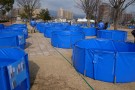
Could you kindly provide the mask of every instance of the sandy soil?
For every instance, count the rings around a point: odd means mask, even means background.
[[[26,51],[27,51],[29,55],[30,65],[30,70],[31,86],[31,90],[88,90],[90,89],[87,85],[83,80],[79,74],[78,76],[78,74],[72,66],[51,46],[47,39],[44,38],[42,34],[37,33],[30,35],[30,36],[27,41],[28,42],[27,45]]]

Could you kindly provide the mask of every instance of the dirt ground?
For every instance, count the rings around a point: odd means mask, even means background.
[[[72,50],[70,49],[65,49],[53,48],[50,43],[50,39],[44,37],[43,34],[37,33],[32,33],[34,34],[29,34],[29,38],[27,40],[27,45],[25,51],[28,52],[29,56],[30,70],[31,88],[31,90],[135,90],[135,83],[119,84],[115,84],[109,83],[93,80],[87,77],[81,75],[76,72],[76,71],[70,63],[72,63],[71,58],[72,54]],[[129,31],[129,40],[132,41],[134,40]]]
[[[28,42],[26,50],[28,52],[29,56],[30,66],[30,70],[31,86],[31,90],[88,90],[90,89],[80,76],[70,64],[54,49],[50,44],[46,38],[44,38],[44,36],[38,33],[34,33],[36,34],[30,34],[30,36],[27,41]]]

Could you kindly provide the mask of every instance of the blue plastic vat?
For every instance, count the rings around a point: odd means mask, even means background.
[[[26,24],[13,24],[5,28],[5,30],[11,30],[23,32],[25,36],[25,38],[28,38],[28,29]]]
[[[55,31],[64,31],[66,29],[63,27],[59,28],[61,27],[50,27],[46,28],[46,30],[44,32],[44,36],[48,38],[51,38],[52,36],[52,32]]]
[[[80,30],[80,27],[76,25],[73,25],[66,27],[66,30]]]
[[[96,36],[97,32],[96,28],[81,28],[81,29],[85,34],[85,36]]]
[[[0,80],[1,86],[0,84],[0,89],[3,90],[30,90],[29,72],[28,61],[28,56],[25,52],[20,49],[14,48],[0,48],[0,78],[1,76]]]
[[[18,32],[1,32],[0,35],[0,47],[19,47],[23,49],[25,48],[25,42],[24,35]]]
[[[83,32],[75,31],[68,31],[64,30],[66,31],[56,31],[52,32],[51,42],[52,46],[60,48],[72,48],[74,43],[80,40],[85,38],[84,33]]]
[[[95,80],[98,80],[106,82],[117,83],[121,83],[134,82],[135,80],[135,57],[135,44],[131,43],[122,42],[118,42],[109,40],[101,39],[91,39],[89,40],[82,40],[77,42],[73,48],[73,54],[72,58],[73,62],[73,65],[77,71],[84,75],[91,78]]]
[[[114,30],[98,30],[97,33],[97,38],[110,39],[111,40],[122,41],[126,41],[127,39],[127,32],[126,31]]]
[[[4,27],[4,24],[0,24],[0,29],[4,29],[5,25]]]

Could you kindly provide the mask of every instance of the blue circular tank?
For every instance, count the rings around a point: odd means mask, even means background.
[[[11,34],[19,36],[18,37],[19,43],[19,47],[23,49],[25,48],[26,43],[26,39],[24,33],[23,33],[19,31],[14,31],[7,30],[0,32],[3,34]]]
[[[113,40],[122,41],[126,41],[127,39],[127,32],[126,31],[114,30],[98,30],[97,34],[97,38],[101,38]]]
[[[135,26],[131,25],[130,26],[129,24],[128,29],[135,29]]]
[[[25,48],[25,42],[24,35],[18,32],[1,32],[0,35],[0,47],[19,47],[23,49]]]
[[[60,48],[72,48],[74,43],[80,40],[85,38],[84,33],[83,32],[75,31],[56,31],[52,32],[51,42],[52,46]]]
[[[13,24],[5,28],[5,30],[13,30],[23,32],[25,36],[25,38],[28,38],[28,29],[26,24]]]
[[[4,24],[0,24],[0,29],[4,29]]]
[[[0,88],[3,90],[11,90],[11,88],[17,90],[30,90],[30,84],[29,69],[28,58],[28,54],[24,52],[25,51],[18,48],[0,48],[0,73],[1,77],[0,79],[0,83],[2,83],[2,85],[0,85]],[[14,83],[16,84],[13,84]]]
[[[80,27],[76,25],[72,25],[70,26],[69,26],[65,29],[68,30],[80,30]]]
[[[120,83],[135,82],[135,58],[134,60],[135,54],[135,44],[131,43],[123,42],[118,42],[110,40],[100,39],[89,39],[87,40],[82,40],[75,43],[73,50],[73,54],[72,59],[73,61],[73,65],[77,71],[84,75],[91,78],[95,80],[97,80],[114,83]]]
[[[13,31],[14,32],[15,31],[23,33],[26,40],[28,37],[28,30],[24,28],[11,27],[9,27],[2,30],[5,31]]]
[[[85,36],[96,36],[97,32],[96,28],[82,28],[82,30],[85,34]]]
[[[55,31],[62,31],[66,29],[63,27],[50,27],[46,28],[46,30],[44,32],[44,36],[48,38],[51,38],[52,36],[52,32]]]

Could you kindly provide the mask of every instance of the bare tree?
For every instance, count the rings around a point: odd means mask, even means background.
[[[118,21],[123,11],[128,7],[134,3],[135,3],[135,0],[109,0],[110,3],[113,9],[113,18],[114,26],[114,30],[117,30],[118,26],[116,25],[118,25]]]
[[[90,20],[93,14],[94,14],[94,10],[95,11],[97,15],[97,9],[100,2],[100,0],[77,0],[76,3],[77,3],[77,7],[81,8],[83,10],[86,15],[86,16],[88,23],[87,21],[88,28],[90,25]]]
[[[104,5],[100,5],[99,7],[98,14],[98,21],[102,19],[104,14],[105,9]]]
[[[24,9],[24,11],[27,15],[30,20],[33,14],[33,12],[34,10],[39,8],[40,6],[40,0],[16,0],[18,6]]]
[[[13,8],[14,0],[0,0],[0,13],[3,15],[7,13],[5,12],[8,12]]]

